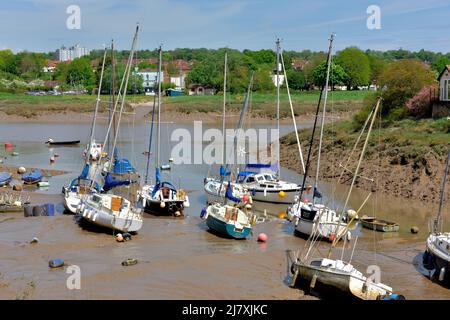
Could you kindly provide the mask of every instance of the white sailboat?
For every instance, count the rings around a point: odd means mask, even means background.
[[[296,200],[296,203],[289,207],[287,211],[289,218],[295,222],[295,229],[297,234],[302,235],[310,236],[314,234],[316,237],[329,239],[331,241],[336,237],[340,240],[346,231],[345,227],[341,222],[347,218],[336,213],[336,211],[322,204],[317,203],[317,199],[322,197],[317,191],[318,185],[322,144],[326,110],[328,93],[328,89],[331,66],[332,48],[334,37],[333,34],[329,41],[329,47],[327,59],[327,72],[324,86],[320,95],[316,111],[316,115],[312,134],[310,147],[308,153],[306,167],[300,194]],[[310,164],[310,159],[313,139],[315,132],[322,96],[324,96],[323,108],[321,119],[321,126],[314,186],[313,188],[305,187],[306,178]],[[303,198],[305,191],[311,193],[312,189],[312,199]]]
[[[85,164],[81,174],[75,179],[73,179],[69,185],[63,187],[62,191],[64,195],[64,199],[63,203],[66,210],[71,213],[75,214],[82,198],[85,194],[96,193],[100,192],[100,186],[97,179],[95,176],[95,172],[97,172],[97,166],[100,165],[100,160],[103,149],[101,144],[96,143],[94,139],[96,121],[100,100],[100,96],[102,87],[105,64],[106,59],[107,49],[105,48],[102,65],[96,102],[90,137],[88,145],[84,152]]]
[[[426,243],[426,250],[423,258],[425,267],[431,270],[435,270],[433,277],[440,282],[447,285],[450,285],[450,232],[442,232],[442,209],[444,200],[445,188],[448,177],[448,174],[450,162],[450,150],[447,157],[442,185],[438,213],[432,224],[430,235],[428,237]]]
[[[306,251],[301,258],[296,258],[291,267],[293,274],[291,285],[295,286],[297,281],[309,286],[310,289],[316,290],[323,295],[330,293],[334,293],[333,297],[336,297],[336,292],[341,297],[355,298],[365,300],[405,300],[403,296],[394,293],[392,288],[380,282],[374,281],[356,269],[351,263],[356,246],[357,240],[356,237],[349,261],[345,263],[344,258],[345,241],[342,251],[340,259],[331,259],[332,252],[342,235],[334,238],[326,258],[315,259],[310,257],[317,239],[313,233],[308,240],[309,245]],[[360,167],[379,108],[381,100],[381,97],[377,103],[373,113],[365,142],[357,164],[353,178],[342,210],[341,217],[346,210]],[[344,224],[338,217],[339,221],[333,234],[338,234],[337,230]],[[354,218],[345,224],[345,229],[347,231]],[[370,193],[359,210],[360,211],[369,197]]]
[[[129,199],[123,196],[106,193],[94,193],[92,194],[87,194],[83,196],[77,209],[77,214],[89,223],[123,232],[138,232],[142,227],[143,223],[142,210],[134,206]],[[119,96],[122,91],[120,109],[118,115],[117,129],[114,136],[113,151],[116,146],[120,124],[124,107],[128,83],[139,30],[139,26],[137,26],[133,40],[130,55],[125,70],[119,90]],[[108,167],[105,173],[105,184],[103,188],[108,189],[105,185],[109,184],[111,186],[123,184],[111,175],[112,162],[108,162]],[[103,145],[106,145],[112,125],[115,120],[115,115],[110,120]],[[118,106],[119,98],[114,105],[113,114],[115,114]],[[97,166],[97,173],[102,169]],[[99,163],[102,159],[102,154],[100,154]]]
[[[162,100],[161,97],[161,85],[162,81],[161,77],[162,55],[162,50],[160,46],[159,51],[158,84],[158,101],[157,140],[155,177],[156,183],[152,184],[148,183],[148,168],[146,174],[146,179],[145,184],[138,193],[138,201],[141,202],[145,211],[157,215],[165,215],[182,216],[184,209],[190,206],[189,198],[186,192],[182,189],[178,188],[168,181],[161,181],[161,172],[164,168],[164,166],[160,166],[160,116]],[[149,147],[148,153],[150,156],[151,151]]]
[[[211,204],[217,202],[222,202],[224,198],[227,204],[234,205],[233,202],[225,197],[226,190],[228,186],[227,182],[222,180],[221,176],[227,176],[231,173],[227,173],[224,167],[226,162],[226,121],[225,123],[226,115],[226,103],[227,81],[227,52],[225,52],[224,63],[224,79],[223,90],[224,94],[223,99],[222,126],[223,143],[222,144],[222,165],[220,169],[220,177],[208,177],[204,179],[204,189],[207,200],[207,204]],[[231,190],[234,197],[241,199],[238,205],[243,206],[247,203],[251,203],[252,201],[249,191],[241,184],[230,181]]]

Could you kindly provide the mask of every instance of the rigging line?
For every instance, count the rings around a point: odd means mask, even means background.
[[[370,136],[376,117],[377,112],[381,103],[381,97],[380,97],[377,102],[373,117],[372,118],[371,123],[369,127],[366,139],[355,171],[355,175],[354,176],[343,207],[341,215],[339,215],[339,222],[336,230],[339,230],[339,228],[341,224],[341,218],[344,213],[349,201],[351,193],[353,189],[362,161],[365,151],[367,147]],[[331,255],[331,252],[336,243],[334,240],[333,243],[329,251],[329,255]]]
[[[289,86],[286,72],[285,67],[283,55],[281,53],[281,59],[284,73],[284,77],[290,106],[292,119],[293,121],[294,129],[296,136],[297,144],[298,146],[300,159],[304,175],[306,174],[305,163],[304,164],[303,154],[302,150],[296,122],[295,115],[293,107],[292,98],[291,98]]]
[[[334,38],[334,34],[331,34],[329,48],[327,67],[327,71],[324,90],[325,90],[324,101],[322,113],[321,126],[320,131],[319,144],[317,162],[316,174],[315,179],[313,193],[313,206],[315,203],[315,196],[318,185],[320,165],[322,145],[325,120],[326,109],[328,94],[329,77],[330,75],[331,66],[332,46]]]
[[[150,135],[148,147],[148,151],[146,168],[145,179],[145,184],[149,183],[148,182],[149,170],[150,164],[151,150],[153,133],[154,121],[155,112],[156,104],[156,95],[154,95],[153,98],[152,118],[151,122]]]
[[[299,210],[302,199],[303,194],[307,177],[308,171],[309,171],[311,154],[313,145],[315,132],[317,124],[318,116],[324,90],[322,89],[320,92],[319,98],[316,109],[313,128],[310,140],[310,144],[308,152],[305,170],[302,182],[302,187],[301,187],[297,205],[297,210]]]
[[[277,146],[277,175],[278,179],[281,179],[280,173],[280,140],[279,142],[280,136],[280,83],[280,50],[280,39],[278,38],[276,42],[276,72],[277,100],[277,109],[276,113],[277,121],[277,129],[278,133]]]

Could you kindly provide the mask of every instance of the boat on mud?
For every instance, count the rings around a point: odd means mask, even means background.
[[[399,231],[399,226],[397,223],[384,220],[380,219],[378,219],[375,217],[368,217],[364,216],[359,219],[359,220],[364,228],[370,229],[375,231],[384,232],[395,232]]]

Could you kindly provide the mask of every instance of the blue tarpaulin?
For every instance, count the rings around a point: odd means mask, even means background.
[[[221,166],[220,169],[220,175],[223,176],[228,176],[232,173],[230,172],[226,172],[226,170],[224,166]]]
[[[226,192],[226,198],[234,202],[239,203],[241,200],[238,198],[233,196],[232,189],[230,182],[228,182],[228,184]]]
[[[322,194],[316,189],[318,188],[314,188],[314,197],[317,198],[322,198]]]
[[[257,172],[249,171],[243,171],[239,172],[238,176],[246,176],[254,174],[257,174]]]
[[[156,168],[155,173],[155,179],[157,184],[159,184],[161,181],[161,176],[160,169],[158,168]]]
[[[246,167],[251,168],[271,168],[272,166],[271,164],[255,163],[252,164],[250,163],[246,165]]]
[[[114,160],[114,165],[113,172],[116,174],[135,173],[136,171],[134,167],[133,167],[128,159],[124,158],[119,158],[118,148],[116,147],[115,146],[113,154]]]
[[[106,192],[107,192],[113,188],[119,186],[125,185],[129,185],[131,181],[127,180],[119,180],[117,179],[108,172],[105,177],[105,183],[104,181],[103,191]]]
[[[155,186],[152,192],[152,197],[154,197],[159,189],[164,188],[168,188],[174,191],[176,191],[176,187],[170,183],[168,182],[158,182]]]
[[[86,179],[88,177],[89,171],[89,165],[86,163],[79,177],[81,179]]]
[[[83,185],[91,185],[93,181],[94,182],[93,184],[94,188],[98,191],[100,191],[100,185],[96,182],[88,179],[84,179],[80,177],[79,178],[73,179],[69,187],[70,190],[76,190],[76,187],[80,185],[83,180],[82,186]]]

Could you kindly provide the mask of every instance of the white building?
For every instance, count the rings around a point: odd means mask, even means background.
[[[136,72],[136,74],[142,76],[143,82],[144,91],[147,93],[156,91],[157,88],[158,72],[157,70],[147,69],[143,69],[140,71]],[[164,79],[164,71],[161,71],[161,79]]]
[[[279,62],[278,71],[279,75],[279,79],[277,82],[277,71],[278,70],[274,69],[272,75],[271,73],[271,78],[274,85],[275,86],[277,86],[279,80],[279,85],[282,86],[284,82],[284,73],[282,68],[282,64],[280,63]]]
[[[439,83],[439,100],[442,101],[450,101],[450,65],[447,65],[444,69],[440,74],[438,79]]]
[[[90,50],[85,47],[81,47],[78,43],[72,47],[68,48],[64,47],[64,46],[59,49],[56,50],[56,55],[58,60],[61,61],[70,61],[83,56],[89,55],[90,51]]]

